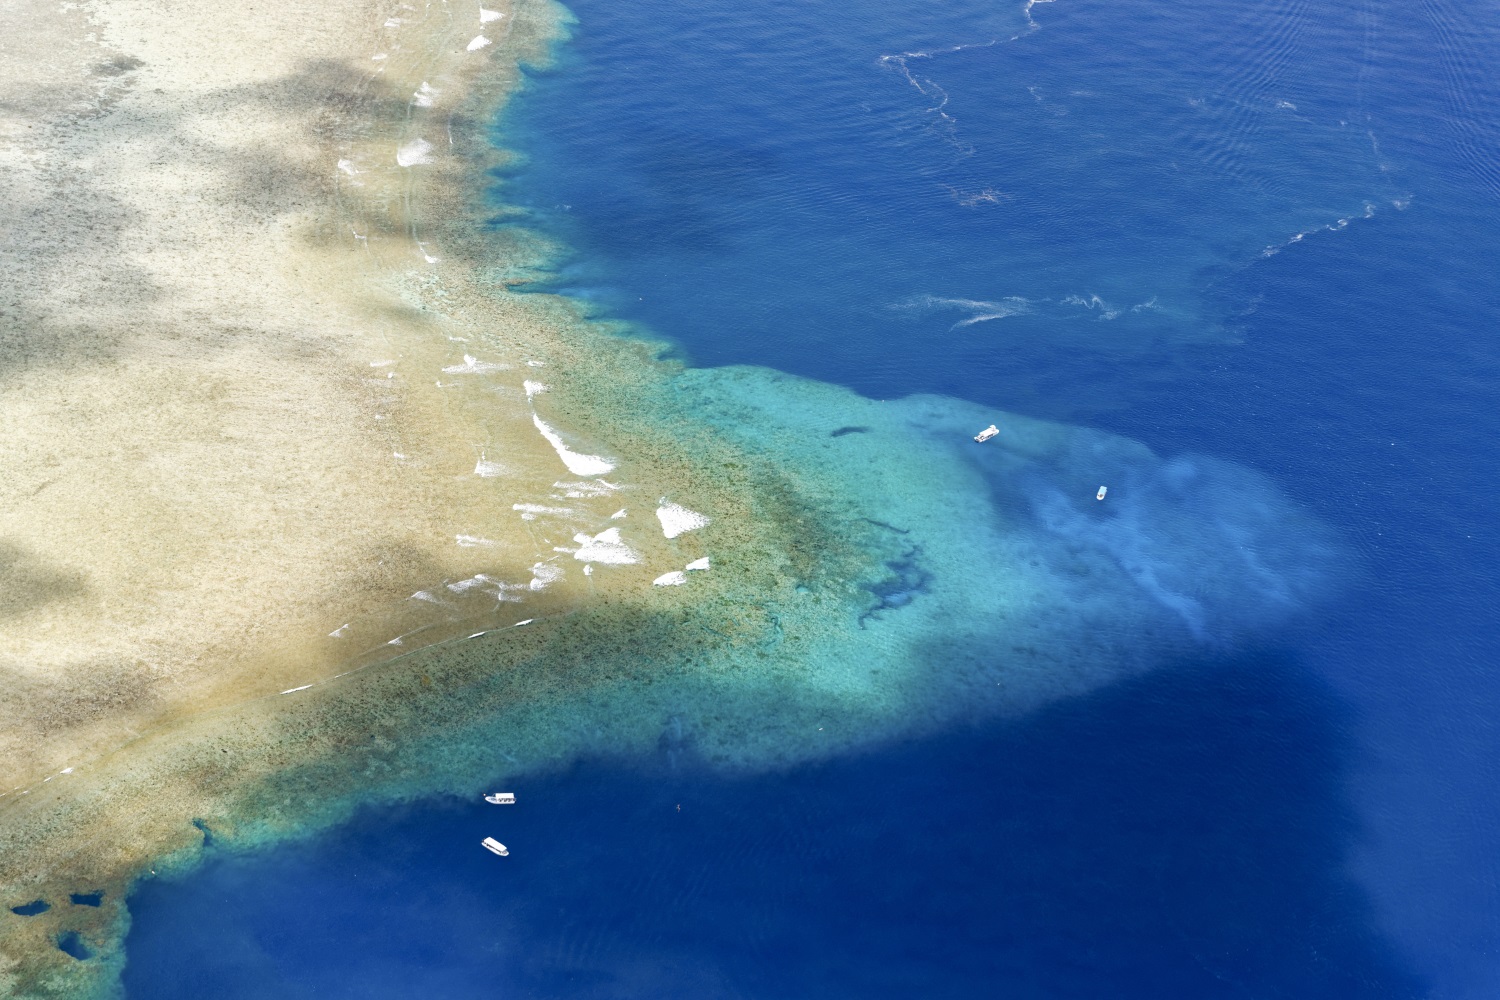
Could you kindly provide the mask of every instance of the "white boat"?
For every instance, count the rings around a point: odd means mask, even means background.
[[[486,802],[493,804],[515,804],[516,800],[514,793],[500,792],[483,795],[483,797]]]
[[[983,443],[995,437],[1000,433],[997,427],[992,423],[973,438],[978,443]]]
[[[493,837],[486,837],[482,842],[482,846],[493,853],[500,856],[508,856],[509,852],[507,847]]]
[[[1107,490],[1107,486],[1100,486],[1096,494],[1096,499],[1101,501],[1106,498]]]

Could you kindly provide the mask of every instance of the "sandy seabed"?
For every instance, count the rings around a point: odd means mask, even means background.
[[[77,929],[103,944],[119,917],[120,880],[172,841],[150,825],[175,790],[160,774],[123,777],[160,732],[187,718],[323,679],[459,633],[521,620],[570,608],[589,581],[532,572],[538,561],[560,558],[514,505],[548,506],[570,473],[532,419],[551,399],[531,401],[521,377],[555,366],[556,319],[503,295],[477,295],[472,227],[474,188],[455,183],[489,166],[483,127],[525,58],[540,59],[563,17],[546,5],[380,4],[356,0],[229,6],[187,0],[81,4],[18,0],[0,9],[0,701],[1,879],[11,895],[82,877],[115,887]],[[61,916],[11,917],[0,942],[0,991],[82,989],[76,968],[37,977]],[[82,822],[73,803],[93,771],[114,798]],[[504,245],[489,240],[484,266],[505,269]]]
[[[775,767],[988,713],[1019,712],[1147,667],[1162,651],[1233,639],[1287,619],[1324,587],[1336,548],[1255,474],[1206,460],[1162,460],[1137,443],[927,396],[888,404],[759,369],[687,371],[553,296],[515,294],[554,253],[543,237],[489,224],[483,179],[506,158],[485,140],[502,100],[567,30],[567,12],[543,1],[211,5],[200,0],[9,1],[0,8],[0,837],[0,995],[82,997],[116,992],[132,881],[194,862],[206,841],[243,849],[338,822],[359,802],[478,791],[487,779],[555,767],[583,753],[652,754],[664,746],[718,768]],[[999,417],[1006,433],[979,452],[967,436]],[[81,960],[57,948],[68,934],[92,955]],[[100,893],[102,906],[72,905],[70,893]],[[1107,508],[1092,500],[1102,477],[1112,485]]]

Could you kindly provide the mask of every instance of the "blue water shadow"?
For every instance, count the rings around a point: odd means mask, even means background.
[[[1343,786],[1348,749],[1343,707],[1293,663],[1268,656],[1234,662],[1178,664],[1094,695],[1056,705],[1026,720],[766,777],[724,781],[682,766],[634,769],[589,762],[553,779],[525,783],[514,808],[445,801],[378,813],[315,839],[249,858],[218,857],[187,881],[148,883],[135,894],[125,982],[132,997],[313,997],[869,997],[1206,998],[1222,997],[1397,998],[1423,996],[1423,985],[1390,951],[1344,865],[1356,831]],[[486,834],[503,839],[512,855],[496,859],[478,846]]]

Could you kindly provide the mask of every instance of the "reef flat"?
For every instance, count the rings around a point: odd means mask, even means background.
[[[567,30],[556,6],[330,2],[275,12],[123,2],[57,11],[27,0],[3,12],[4,301],[0,301],[0,673],[0,991],[17,996],[83,996],[115,990],[132,881],[192,861],[208,840],[236,850],[336,823],[358,803],[477,791],[488,780],[558,767],[584,754],[661,755],[723,769],[771,769],[966,720],[1019,713],[1149,667],[1167,651],[1261,635],[1311,608],[1337,572],[1337,546],[1259,475],[1204,457],[1161,458],[1139,443],[932,396],[885,402],[762,369],[689,370],[563,298],[513,291],[547,269],[557,250],[525,227],[490,225],[482,184],[501,160],[484,138],[500,101]],[[993,420],[1003,434],[980,447],[969,436]]]

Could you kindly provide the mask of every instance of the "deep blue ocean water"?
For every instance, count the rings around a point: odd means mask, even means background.
[[[723,2],[688,5],[578,0],[574,37],[506,114],[501,141],[528,159],[497,179],[497,197],[573,249],[545,287],[589,300],[600,315],[641,324],[694,364],[756,363],[848,386],[875,399],[931,391],[1134,436],[1161,452],[1200,451],[1255,467],[1344,535],[1361,568],[1313,629],[1179,662],[1032,717],[769,777],[726,781],[660,760],[629,768],[593,762],[524,786],[505,818],[511,865],[473,849],[495,822],[493,807],[441,800],[252,857],[215,859],[186,881],[150,883],[135,894],[126,983],[132,996],[783,997],[1500,997],[1499,552],[1490,496],[1500,433],[1500,72],[1500,13],[1443,2],[1126,4],[1071,0],[1035,5]]]

